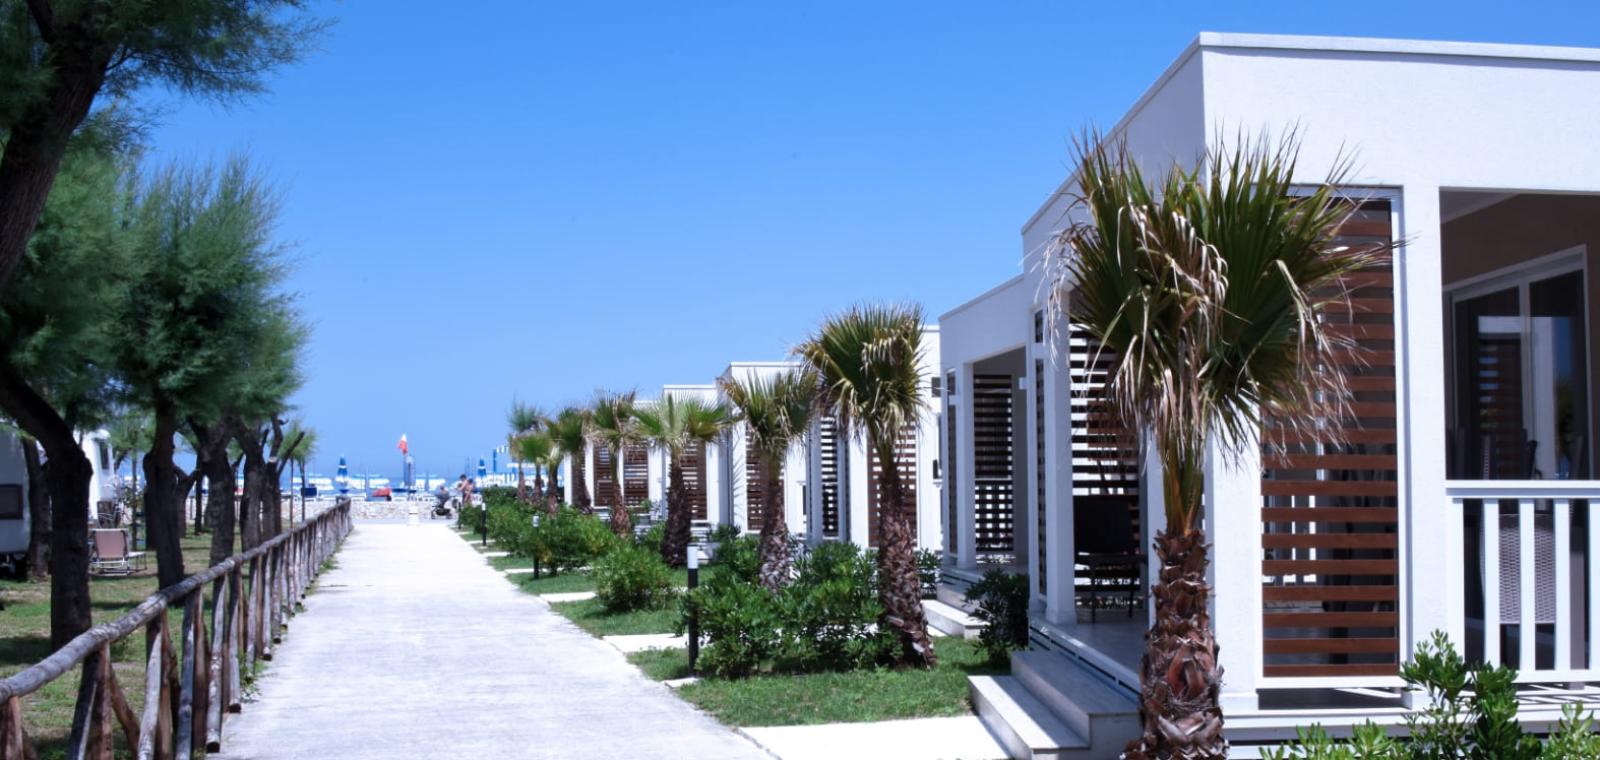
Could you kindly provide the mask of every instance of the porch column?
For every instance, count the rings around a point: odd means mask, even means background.
[[[841,507],[841,535],[862,548],[869,547],[868,525],[869,519],[867,513],[871,505],[871,498],[869,478],[869,463],[865,440],[850,435],[842,460],[848,464],[841,478],[841,488],[846,486],[850,496],[846,509]]]
[[[1211,605],[1213,627],[1219,648],[1218,662],[1224,670],[1221,699],[1224,714],[1235,711],[1255,711],[1259,706],[1257,690],[1263,671],[1263,627],[1261,487],[1262,476],[1260,444],[1253,440],[1234,452],[1227,451],[1215,438],[1208,448],[1205,501],[1205,531],[1211,542],[1209,573],[1213,591]]]
[[[821,421],[813,421],[805,443],[806,457],[806,476],[808,485],[805,508],[806,520],[806,539],[808,544],[815,546],[823,541],[823,487],[821,471]]]
[[[958,393],[952,395],[956,414],[955,421],[957,457],[950,465],[956,473],[957,524],[953,528],[956,533],[956,567],[964,569],[976,569],[974,484],[975,474],[973,410],[972,405],[973,368],[971,363],[961,363],[956,371]]]
[[[1407,184],[1402,191],[1398,237],[1409,242],[1396,253],[1397,339],[1397,419],[1400,466],[1400,508],[1402,659],[1408,658],[1433,631],[1444,630],[1458,647],[1465,646],[1464,580],[1462,562],[1463,523],[1445,495],[1447,441],[1445,397],[1440,390],[1444,375],[1441,223],[1438,186]]]
[[[1057,624],[1076,624],[1074,514],[1072,500],[1072,461],[1071,378],[1067,360],[1071,346],[1064,345],[1068,332],[1066,321],[1062,320],[1053,331],[1046,331],[1046,342],[1039,349],[1044,363],[1045,460],[1044,467],[1045,485],[1046,535],[1041,538],[1046,551],[1047,564],[1045,570],[1048,580],[1045,597],[1047,621]],[[1052,345],[1053,336],[1060,336],[1063,345]]]

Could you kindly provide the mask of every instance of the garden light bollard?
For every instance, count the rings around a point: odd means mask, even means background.
[[[481,541],[480,546],[486,548],[487,536],[487,529],[486,525],[487,519],[487,513],[488,507],[486,501],[480,513],[480,533]],[[467,501],[470,503],[470,496]]]
[[[699,635],[698,614],[694,606],[690,605],[690,613],[687,628],[687,641],[689,672],[691,676],[696,675],[696,667],[699,650]],[[686,549],[687,587],[691,594],[698,584],[699,553],[697,545],[691,544]]]

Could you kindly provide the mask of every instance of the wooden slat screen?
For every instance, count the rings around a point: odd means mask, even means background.
[[[707,468],[706,443],[696,442],[685,448],[680,460],[683,471],[684,484],[692,511],[691,516],[693,520],[706,520],[708,515],[707,486]]]
[[[1074,496],[1118,497],[1126,500],[1134,533],[1132,545],[1144,550],[1139,507],[1140,471],[1137,446],[1127,434],[1115,414],[1108,409],[1105,391],[1109,372],[1115,360],[1112,354],[1104,350],[1081,324],[1069,325],[1069,368],[1071,387],[1070,411],[1072,422],[1072,488]]]
[[[976,549],[979,555],[1013,555],[996,559],[1014,559],[1015,544],[1014,443],[1014,376],[1007,374],[975,375],[971,391],[974,435],[974,526]]]
[[[626,445],[624,449],[623,467],[624,501],[629,508],[637,508],[648,500],[649,488],[649,449],[647,444],[641,442]]]
[[[766,473],[760,457],[756,452],[752,433],[747,428],[745,434],[744,476],[745,482],[747,531],[760,531],[764,525],[766,504],[764,493]]]
[[[605,446],[592,445],[594,473],[594,493],[595,505],[609,507],[613,505],[613,490],[615,486],[615,468],[612,462],[609,450]]]
[[[820,419],[818,444],[819,446],[823,536],[830,538],[838,538],[840,534],[840,505],[839,476],[840,438],[837,418],[830,416],[824,416]]]
[[[1035,505],[1037,528],[1035,544],[1036,550],[1038,587],[1041,594],[1048,591],[1047,553],[1046,548],[1048,532],[1047,527],[1047,464],[1044,365],[1044,360],[1036,359],[1034,363],[1033,395],[1035,444],[1036,500]],[[1042,313],[1036,316],[1036,341],[1042,341]]]
[[[958,551],[959,498],[957,474],[960,460],[958,456],[957,433],[958,407],[953,403],[956,390],[954,373],[947,373],[945,385],[947,396],[952,403],[946,406],[942,421],[945,428],[946,446],[946,456],[944,466],[944,491],[946,496],[947,508],[945,531],[946,549],[953,554]]]
[[[917,432],[915,426],[906,426],[897,438],[895,446],[896,464],[900,474],[903,496],[911,516],[911,528],[915,536],[917,511]],[[875,548],[880,544],[881,501],[880,490],[881,461],[874,452],[868,451],[868,546]]]
[[[1317,431],[1293,432],[1267,421],[1263,452],[1263,530],[1264,674],[1269,677],[1395,675],[1399,662],[1398,617],[1398,502],[1395,430],[1394,295],[1392,268],[1387,266],[1352,276],[1352,307],[1328,315],[1329,326],[1355,338],[1362,349],[1345,368],[1351,378],[1352,416],[1344,422],[1343,442]],[[1387,243],[1391,235],[1388,201],[1364,202],[1340,238],[1349,245]]]

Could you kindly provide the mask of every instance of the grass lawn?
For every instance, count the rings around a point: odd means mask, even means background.
[[[49,655],[49,583],[0,580],[0,597],[6,608],[0,615],[0,677],[8,677]],[[77,671],[73,671],[22,700],[25,728],[37,744],[43,758],[62,757],[76,699]],[[115,620],[158,590],[154,552],[148,556],[148,569],[135,575],[116,577],[93,577],[90,586],[92,623],[101,624]],[[114,672],[136,714],[141,714],[144,689],[143,633],[135,633],[113,646]],[[208,566],[210,534],[182,538],[185,569],[194,573]],[[175,627],[180,622],[181,609],[170,620]]]
[[[679,614],[677,604],[670,604],[662,608],[620,613],[607,613],[598,600],[590,599],[581,601],[553,603],[551,608],[594,636],[668,633],[672,631]]]
[[[967,676],[1008,672],[1007,664],[993,665],[973,642],[948,637],[933,639],[941,662],[934,670],[878,670],[786,676],[766,675],[734,680],[709,678],[678,688],[678,695],[726,724],[736,726],[804,725],[841,722],[868,722],[911,718],[967,715],[972,711]],[[629,660],[656,681],[688,676],[687,652],[680,650],[650,650],[630,655]]]

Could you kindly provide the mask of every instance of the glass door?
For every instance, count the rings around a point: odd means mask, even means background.
[[[1590,456],[1586,310],[1583,271],[1575,269],[1553,274],[1547,269],[1538,274],[1512,278],[1456,296],[1453,300],[1454,336],[1454,411],[1456,424],[1451,437],[1451,477],[1466,479],[1565,479],[1590,477]]]

